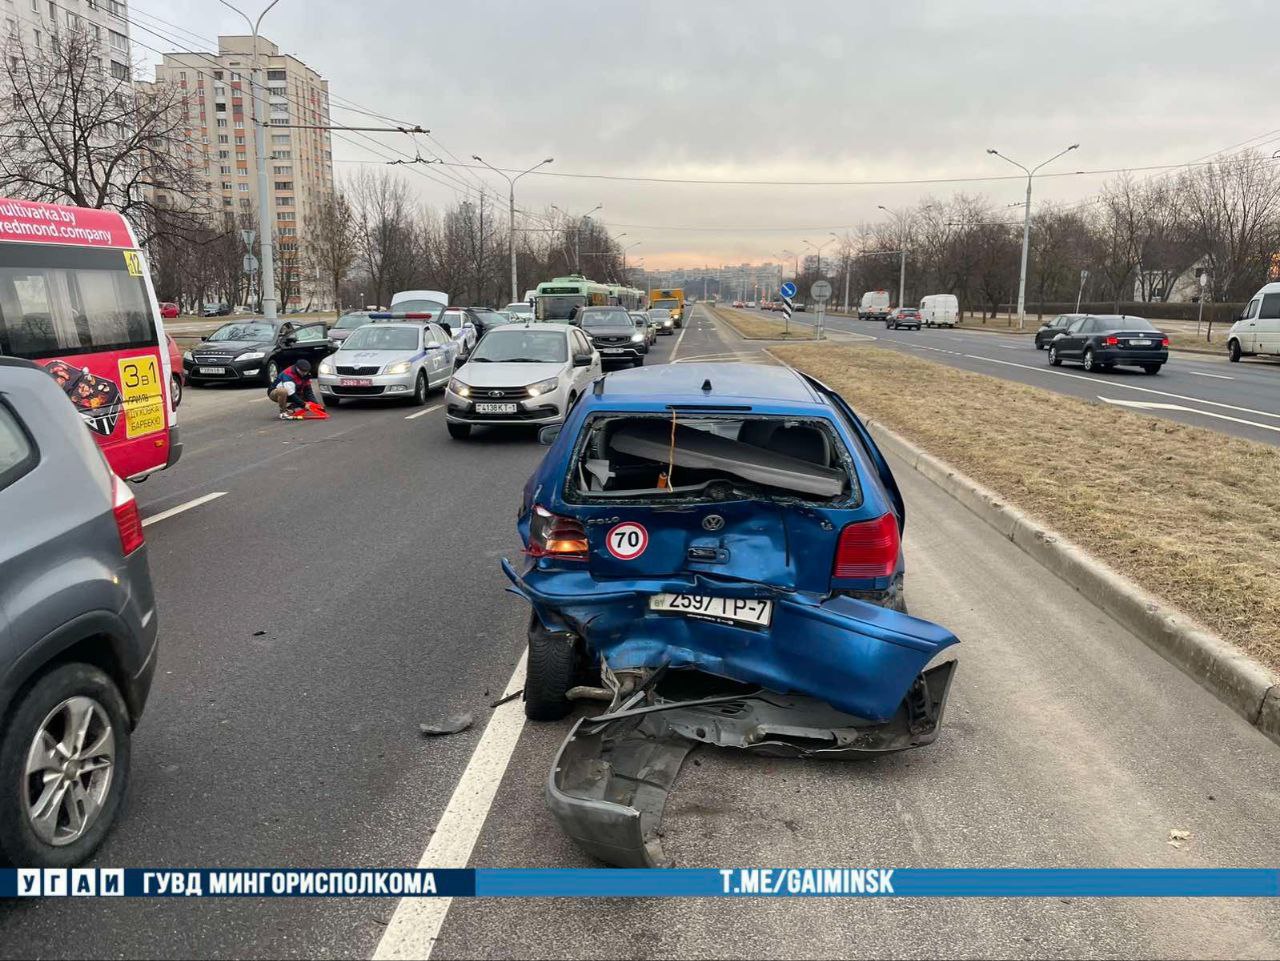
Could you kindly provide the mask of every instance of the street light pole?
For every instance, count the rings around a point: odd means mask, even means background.
[[[473,159],[506,179],[509,184],[509,249],[511,284],[511,302],[516,303],[519,296],[517,277],[517,265],[515,243],[515,212],[514,185],[520,178],[544,165],[554,162],[554,158],[547,158],[513,177],[494,167],[477,155],[473,155]]]
[[[575,270],[577,274],[581,275],[580,251],[580,234],[582,221],[586,219],[593,213],[603,208],[603,204],[597,204],[594,208],[586,213],[576,218],[569,218],[575,220]],[[558,211],[567,217],[571,217],[567,212],[553,204],[551,208]]]
[[[1025,292],[1027,273],[1029,245],[1029,231],[1031,212],[1032,180],[1035,173],[1052,161],[1079,147],[1079,143],[1071,145],[1030,170],[1024,165],[1002,154],[994,148],[988,148],[987,153],[999,157],[1016,166],[1027,174],[1027,179],[1020,275],[1019,276],[1018,307],[1019,329],[1023,329],[1025,325]]]
[[[847,250],[844,258],[845,276],[843,302],[842,312],[848,314],[849,289],[851,264],[851,258],[847,256]],[[839,242],[842,239],[832,231],[829,235]]]
[[[280,0],[272,0],[255,21],[226,0],[219,1],[244,18],[251,28],[253,43],[253,63],[251,71],[251,103],[257,167],[258,195],[258,226],[260,237],[259,287],[261,294],[264,319],[274,321],[277,317],[276,290],[274,266],[273,220],[268,220],[269,206],[265,127],[267,123],[265,102],[262,98],[261,67],[258,47],[259,29],[262,19]]]

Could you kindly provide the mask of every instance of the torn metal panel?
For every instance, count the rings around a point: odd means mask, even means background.
[[[692,701],[660,700],[578,722],[558,753],[547,783],[547,804],[563,830],[583,849],[601,861],[620,867],[655,867],[669,864],[661,845],[660,826],[667,799],[687,755],[697,742],[783,757],[841,759],[863,758],[922,746],[936,739],[956,662],[946,660],[918,678],[892,718],[879,724],[846,714],[816,699],[765,692],[715,696]]]

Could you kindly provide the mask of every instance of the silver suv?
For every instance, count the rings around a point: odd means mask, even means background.
[[[0,861],[22,866],[66,867],[84,861],[100,844],[120,810],[129,775],[131,732],[143,711],[156,663],[157,615],[140,514],[131,490],[109,468],[84,424],[50,376],[29,362],[0,356],[0,516],[5,530],[0,542]]]

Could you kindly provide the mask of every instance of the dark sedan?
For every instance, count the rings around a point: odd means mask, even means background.
[[[343,314],[328,330],[328,337],[333,347],[338,348],[354,330],[370,322],[368,310]]]
[[[581,328],[599,353],[603,364],[625,363],[635,366],[642,366],[648,350],[647,334],[639,328],[626,309],[620,306],[604,306],[600,307],[587,307],[580,310],[572,322]]]
[[[1122,315],[1080,316],[1050,342],[1048,359],[1051,365],[1058,366],[1065,360],[1080,362],[1086,371],[1107,370],[1117,366],[1137,366],[1154,376],[1168,360],[1169,337],[1142,318]]]
[[[890,312],[885,322],[887,328],[897,329],[902,327],[913,328],[920,331],[921,325],[921,316],[918,309],[909,307],[899,307]]]
[[[1066,332],[1073,322],[1088,315],[1072,313],[1059,315],[1047,321],[1035,332],[1034,341],[1036,350],[1045,350],[1057,335]]]
[[[280,371],[306,357],[316,370],[321,359],[333,350],[323,323],[294,324],[288,321],[273,322],[257,319],[224,324],[184,355],[183,364],[189,384],[200,386],[215,382],[234,383],[250,382],[268,385],[274,381]]]

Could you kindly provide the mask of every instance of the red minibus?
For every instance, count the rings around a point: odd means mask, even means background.
[[[122,478],[139,480],[178,461],[182,448],[171,392],[171,363],[159,309],[145,261],[130,226],[121,215],[112,211],[0,199],[0,354],[27,358],[39,364],[59,383],[99,443],[112,469]]]

